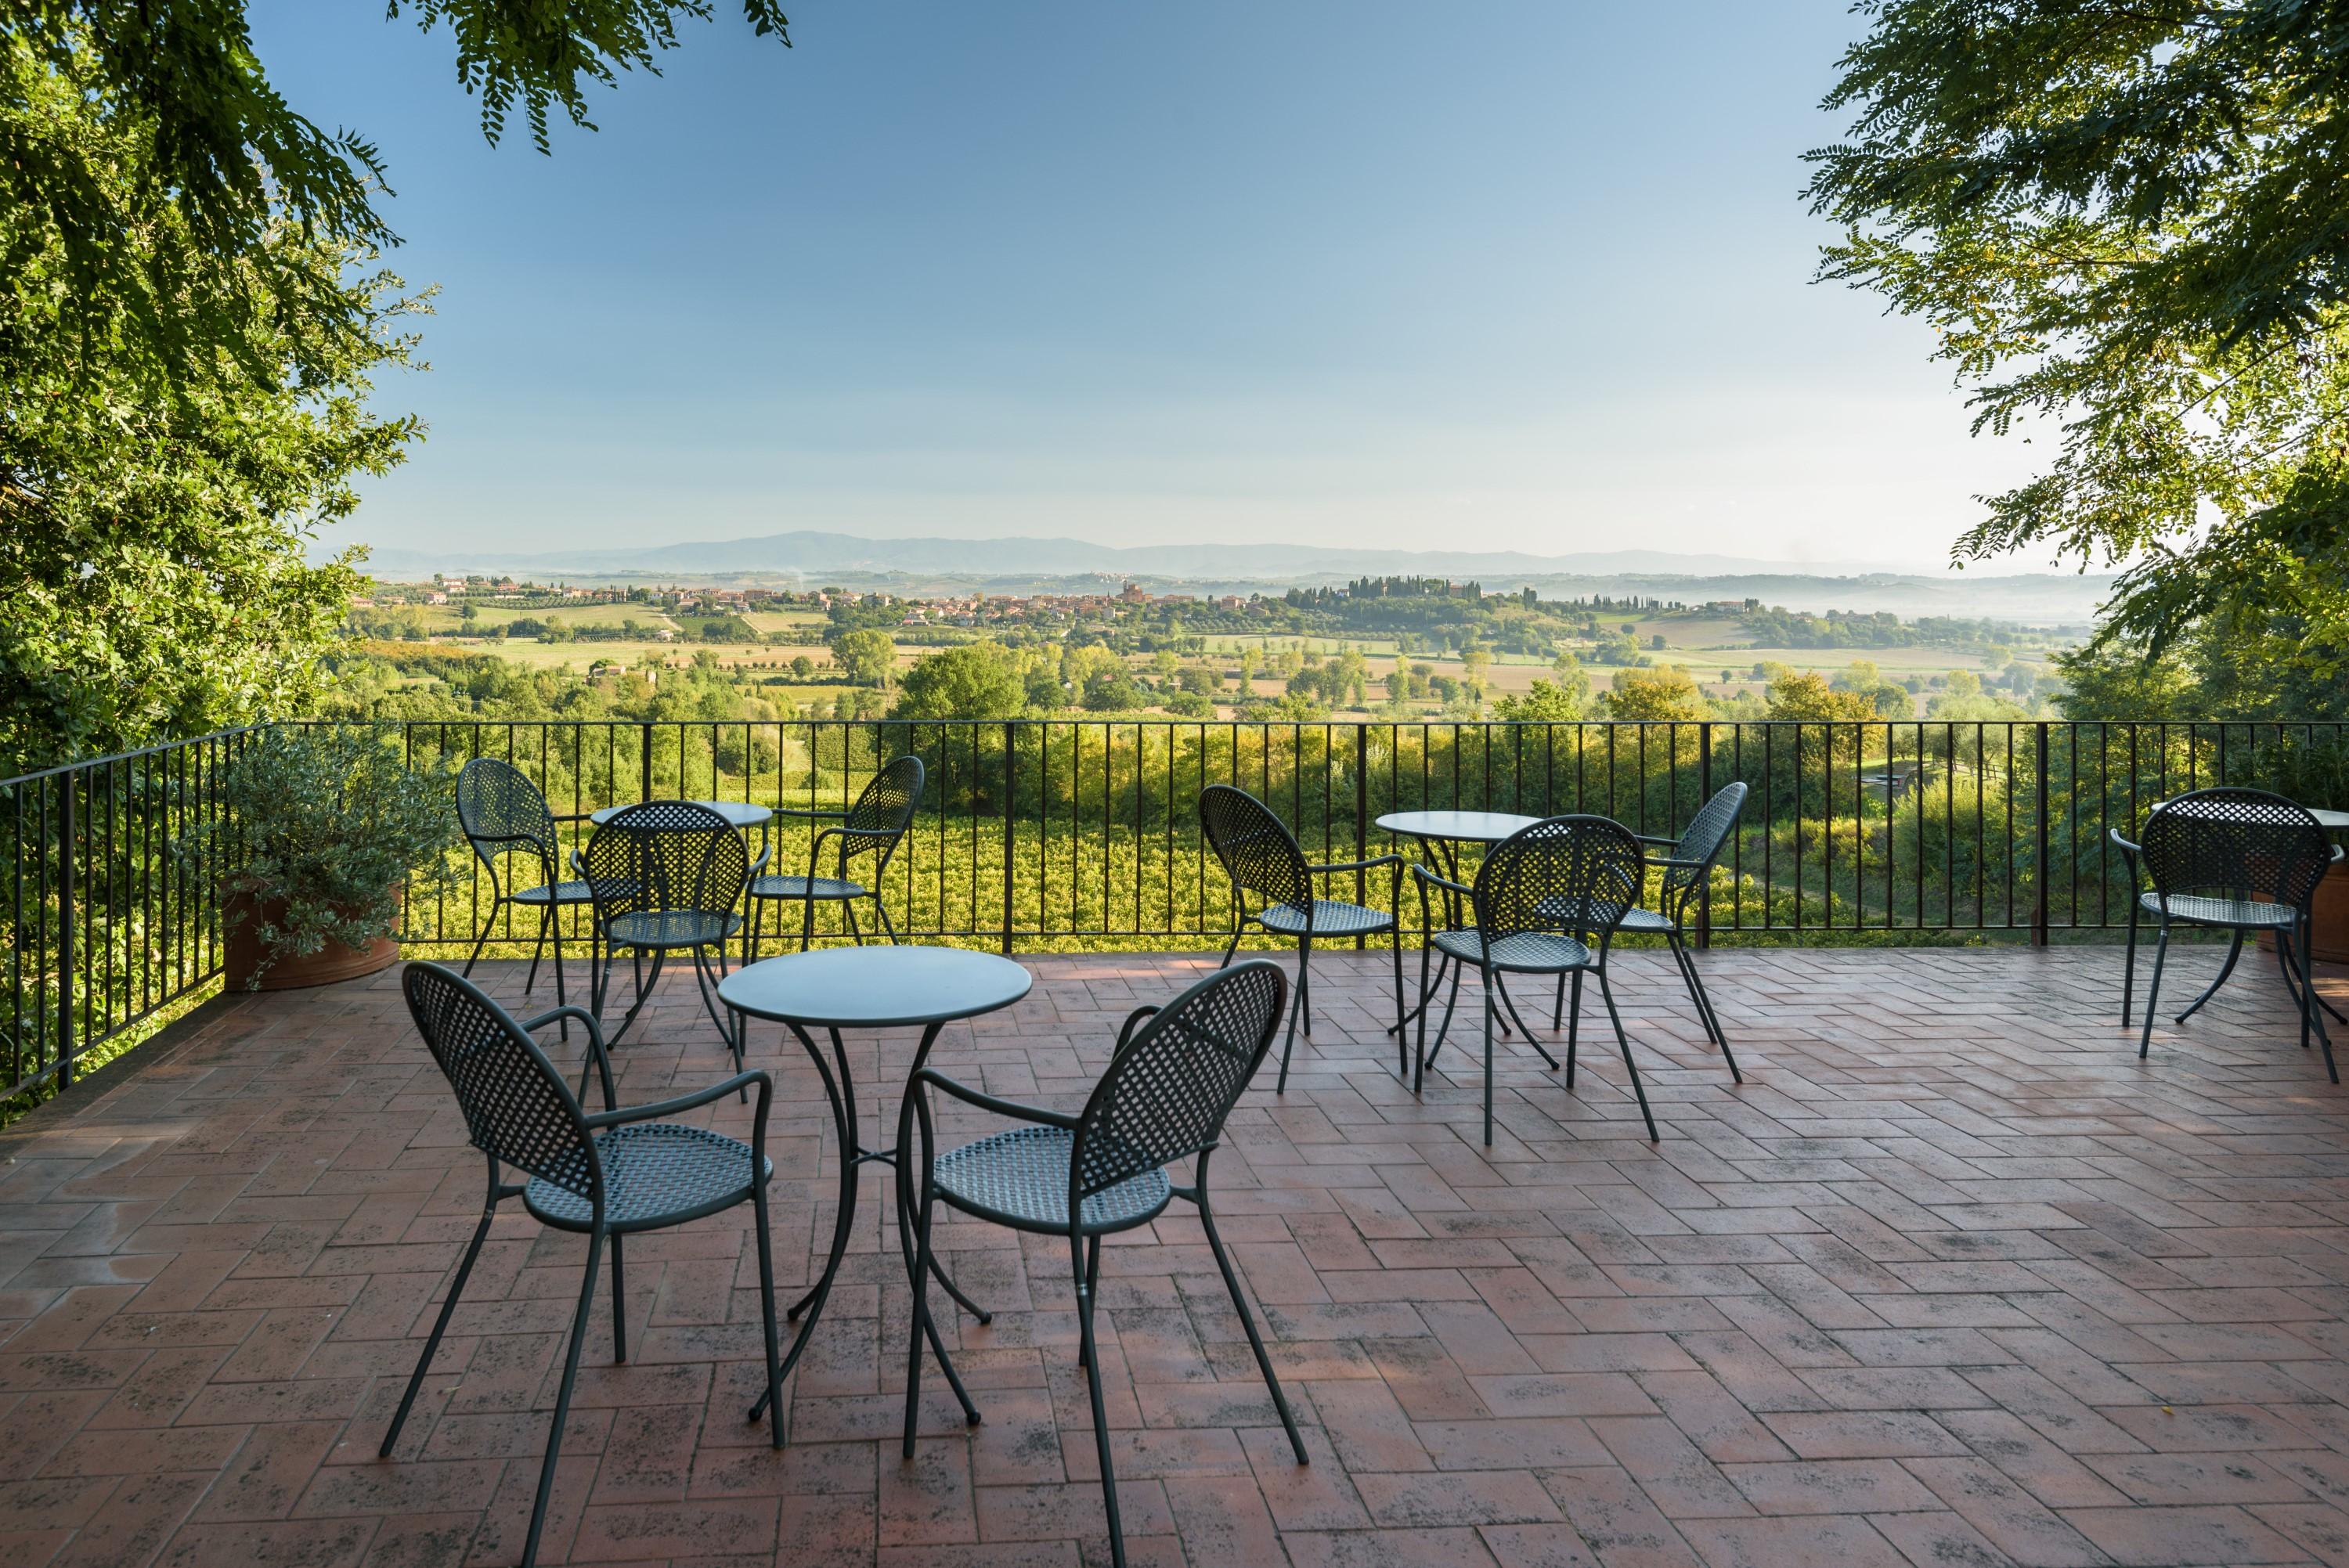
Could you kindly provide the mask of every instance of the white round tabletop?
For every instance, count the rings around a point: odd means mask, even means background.
[[[704,799],[690,802],[705,807],[721,816],[735,829],[745,829],[760,826],[770,820],[774,813],[772,808],[754,803]],[[601,826],[630,807],[622,805],[604,808],[590,814],[590,822]]]
[[[821,949],[768,958],[734,972],[719,985],[719,999],[730,1009],[771,1021],[819,1026],[866,1028],[921,1026],[981,1015],[1019,1002],[1032,988],[1032,975],[1020,965],[997,954],[938,946],[890,944]]]
[[[1512,813],[1474,810],[1434,810],[1392,812],[1377,818],[1375,825],[1382,830],[1422,839],[1490,843],[1498,843],[1543,819]]]
[[[2329,831],[2349,831],[2349,811],[2318,807],[2306,808],[2321,827]],[[2148,810],[2158,810],[2170,802],[2167,799],[2152,802]]]

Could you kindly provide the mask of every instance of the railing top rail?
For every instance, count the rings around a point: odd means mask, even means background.
[[[279,721],[264,720],[252,724],[167,741],[137,749],[68,761],[0,780],[0,789],[12,789],[67,774],[79,772],[247,734],[269,727]],[[401,723],[407,721],[387,720],[383,721],[357,721],[381,724]]]
[[[982,728],[1082,725],[1180,729],[1252,728],[1552,730],[1561,728],[1862,729],[1940,727],[2072,730],[2103,728],[2349,730],[2349,719],[2115,719],[1896,717],[1793,719],[1748,717],[1515,719],[1439,717],[1340,718],[1127,717],[1069,714],[988,718],[885,717],[774,719],[500,717],[492,716],[378,718],[308,717],[266,720],[93,758],[79,758],[0,779],[0,790],[264,730],[277,726],[361,726],[382,729],[719,729],[772,727]]]

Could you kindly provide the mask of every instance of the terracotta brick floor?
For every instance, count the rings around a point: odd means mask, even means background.
[[[1654,953],[1623,958],[1625,1007],[1666,1137],[1644,1142],[1619,1060],[1594,1047],[1574,1097],[1521,1046],[1503,1047],[1499,1141],[1484,1150],[1466,1056],[1416,1099],[1395,1081],[1374,963],[1323,957],[1324,1015],[1281,1099],[1268,1068],[1235,1118],[1214,1185],[1314,1460],[1292,1463],[1194,1218],[1180,1212],[1107,1252],[1105,1369],[1130,1550],[1141,1564],[1452,1565],[2282,1563],[2349,1560],[2349,1100],[2294,1042],[2271,967],[2260,965],[2140,1064],[2116,1023],[2117,951],[1717,951],[1702,958],[1747,1075],[1734,1088]],[[538,1230],[516,1206],[499,1224],[394,1460],[374,1451],[478,1209],[482,1170],[387,976],[319,992],[243,999],[0,1140],[0,1563],[510,1564],[534,1482],[585,1243]],[[949,1326],[986,1422],[968,1429],[938,1389],[910,1464],[895,1445],[908,1302],[874,1169],[852,1255],[792,1398],[792,1445],[778,1455],[742,1415],[760,1372],[749,1209],[635,1243],[626,1284],[634,1360],[611,1366],[608,1292],[598,1305],[544,1555],[594,1563],[1017,1564],[1107,1561],[1063,1249],[965,1222],[941,1226],[953,1270],[999,1316]],[[944,1035],[936,1062],[999,1095],[1075,1102],[1132,1005],[1165,996],[1205,965],[1189,955],[1043,958],[1023,1006]],[[830,1228],[833,1151],[812,1068],[770,1027],[752,1035],[753,1063],[778,1069],[779,1266],[801,1284]],[[724,1069],[713,1035],[678,987],[619,1052],[628,1100],[709,1082]],[[861,1082],[895,1088],[912,1037],[851,1042]],[[2207,947],[2180,958],[2173,983],[2198,984],[2216,965]]]

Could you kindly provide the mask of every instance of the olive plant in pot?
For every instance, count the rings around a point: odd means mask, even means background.
[[[254,735],[217,781],[221,813],[178,845],[190,864],[229,869],[222,878],[225,984],[231,988],[274,990],[322,985],[373,973],[395,962],[402,894],[448,878],[450,853],[460,840],[451,803],[452,777],[444,767],[415,769],[374,732],[353,726],[276,726]]]

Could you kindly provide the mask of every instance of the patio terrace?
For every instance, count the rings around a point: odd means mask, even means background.
[[[2157,1028],[2149,1063],[2117,1026],[2117,949],[1717,950],[1701,957],[1748,1081],[1733,1088],[1661,952],[1619,954],[1619,988],[1665,1137],[1647,1144],[1601,1016],[1574,1097],[1521,1045],[1501,1047],[1500,1133],[1485,1150],[1467,1053],[1419,1099],[1396,1082],[1379,953],[1317,956],[1318,1026],[1280,1099],[1266,1070],[1234,1118],[1215,1189],[1315,1461],[1295,1467],[1193,1218],[1177,1212],[1108,1248],[1106,1371],[1129,1547],[1138,1563],[1656,1568],[1671,1565],[2349,1562],[2349,1099],[2295,1043],[2292,1011],[2267,965],[2247,969],[2189,1026]],[[399,1000],[396,973],[316,992],[231,998],[0,1137],[0,1563],[503,1565],[519,1551],[585,1245],[507,1206],[393,1460],[374,1450],[478,1210],[481,1167]],[[941,1316],[987,1419],[968,1429],[933,1374],[916,1460],[895,1451],[908,1305],[880,1171],[870,1170],[854,1252],[792,1397],[789,1448],[741,1418],[761,1374],[747,1207],[630,1246],[631,1363],[611,1366],[608,1295],[597,1305],[543,1560],[603,1563],[1071,1564],[1107,1561],[1062,1249],[946,1219],[940,1244],[995,1325]],[[1037,956],[1038,987],[1018,1009],[946,1029],[935,1064],[1001,1096],[1081,1099],[1129,1006],[1172,994],[1213,956]],[[815,1072],[779,1028],[753,1029],[750,1063],[777,1072],[778,1284],[809,1281],[831,1226],[833,1149]],[[728,1068],[686,979],[675,980],[617,1053],[626,1102],[701,1086]],[[914,1044],[904,1033],[849,1040],[871,1138]],[[2170,972],[2181,1003],[2216,965],[2200,947]],[[518,1005],[520,965],[485,965],[493,990]],[[728,1101],[711,1124],[740,1132],[748,1113]]]

